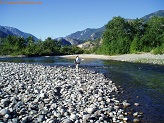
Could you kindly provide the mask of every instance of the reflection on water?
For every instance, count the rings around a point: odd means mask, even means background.
[[[136,102],[140,103],[140,107],[137,107],[138,109],[144,112],[144,116],[143,121],[145,123],[160,123],[164,122],[164,113],[163,115],[164,108],[163,103],[164,105],[164,96],[163,98],[164,90],[164,66],[158,65],[144,64],[134,63],[122,62],[105,60],[93,59],[84,59],[81,64],[80,67],[86,68],[100,72],[104,74],[117,84],[123,87],[124,91],[123,95],[121,95],[122,100],[127,99],[132,103],[132,104]],[[74,67],[74,59],[68,59],[57,57],[32,57],[28,58],[24,57],[22,58],[0,58],[0,61],[8,62],[35,63],[53,66],[55,65],[59,65],[68,66]],[[135,106],[134,109],[135,111]]]
[[[104,61],[105,66],[108,66],[108,72],[107,76],[109,76],[116,84],[120,85],[124,88],[125,92],[122,97],[127,98],[133,103],[138,102],[142,105],[139,108],[145,113],[144,118],[144,122],[158,123],[159,121],[160,123],[164,122],[164,114],[162,113],[164,110],[164,105],[163,107],[164,101],[164,95],[163,97],[164,91],[164,66],[159,65],[141,64],[136,63],[120,62]]]

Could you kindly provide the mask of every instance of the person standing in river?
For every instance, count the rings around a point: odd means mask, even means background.
[[[81,60],[77,54],[75,61],[74,62],[76,66],[76,70],[78,73],[78,71],[79,67],[78,69],[80,62],[81,64]]]

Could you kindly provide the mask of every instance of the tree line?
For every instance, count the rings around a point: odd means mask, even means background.
[[[0,55],[11,55],[15,56],[19,55],[32,56],[38,56],[55,55],[63,55],[76,54],[83,53],[83,50],[75,46],[65,46],[61,44],[62,43],[49,37],[44,41],[40,40],[35,41],[33,37],[29,37],[26,39],[25,39],[21,37],[12,36],[8,36],[7,38],[0,39]]]
[[[163,54],[164,52],[164,17],[153,17],[149,19],[146,23],[145,21],[141,19],[129,20],[129,21],[119,16],[117,17],[115,17],[110,21],[106,24],[106,29],[103,34],[102,39],[102,43],[98,49],[97,48],[96,53],[101,54],[105,54],[109,55],[114,54],[125,54],[130,53],[147,52],[151,52],[155,54]]]

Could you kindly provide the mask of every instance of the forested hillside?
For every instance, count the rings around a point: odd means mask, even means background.
[[[162,17],[154,16],[146,22],[141,19],[137,19],[133,21],[126,21],[124,18],[120,17],[115,17],[110,21],[106,24],[106,29],[103,34],[103,40],[101,45],[96,52],[99,54],[125,54],[129,53],[146,52],[151,52],[155,53],[162,54],[164,53],[164,17]]]

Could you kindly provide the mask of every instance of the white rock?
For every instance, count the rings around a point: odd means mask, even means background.
[[[90,114],[92,114],[94,112],[94,108],[90,107],[91,108],[87,108],[87,112]]]
[[[43,98],[45,97],[45,93],[40,93],[40,97]]]
[[[138,116],[138,112],[136,112],[132,114],[134,115],[132,116],[137,117]]]
[[[139,103],[134,103],[134,106],[139,106]]]
[[[76,115],[72,113],[70,116],[70,119],[74,121],[77,117]]]
[[[136,118],[134,119],[133,120],[134,123],[138,123],[139,121],[140,120]]]
[[[9,112],[8,111],[7,109],[4,109],[0,110],[0,112],[1,115],[5,115]]]
[[[127,121],[129,119],[126,117],[122,119],[125,121]]]

